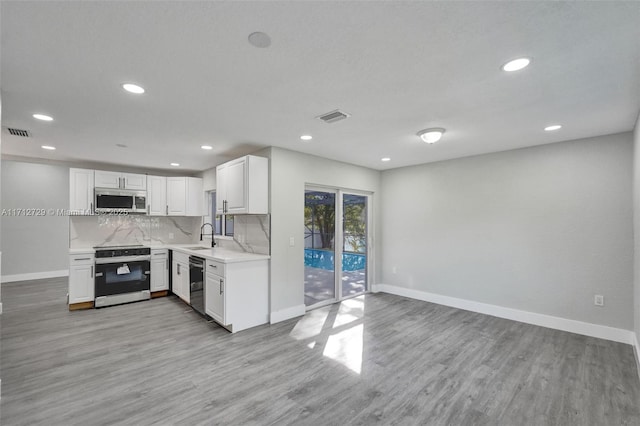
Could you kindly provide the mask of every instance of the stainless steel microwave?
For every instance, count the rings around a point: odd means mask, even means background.
[[[147,195],[146,191],[127,190],[103,188],[95,188],[95,213],[127,213],[142,214],[147,213],[146,199]]]

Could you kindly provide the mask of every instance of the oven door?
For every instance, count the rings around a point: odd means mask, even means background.
[[[95,285],[95,297],[143,291],[144,290],[150,290],[150,260],[144,260],[142,261],[119,262],[96,264]]]

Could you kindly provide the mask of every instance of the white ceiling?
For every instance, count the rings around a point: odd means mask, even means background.
[[[2,154],[76,161],[108,162],[145,168],[170,168],[169,162],[179,162],[184,170],[202,170],[265,146],[278,146],[377,169],[389,168],[632,130],[640,108],[640,2],[89,2],[1,2],[1,53],[2,125],[30,130],[33,138],[25,139],[2,133]],[[431,146],[421,142],[415,133],[430,126],[448,129],[441,142]],[[527,69],[509,75],[499,69],[504,62],[523,55],[534,58]],[[350,119],[327,125],[313,117],[339,108],[353,115]],[[246,36],[255,31],[267,32],[273,41],[269,48],[259,49],[249,44]],[[122,82],[136,82],[148,90],[136,97],[119,88]],[[38,111],[55,117],[52,123],[39,122],[30,116]],[[557,122],[564,127],[550,134],[541,129]],[[199,149],[203,143],[215,146],[209,153]],[[57,151],[43,151],[40,145],[55,145]],[[298,139],[303,134],[314,135],[309,143]],[[386,164],[379,161],[386,155],[393,159]]]

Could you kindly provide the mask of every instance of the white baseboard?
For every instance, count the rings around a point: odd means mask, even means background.
[[[384,284],[377,284],[374,291],[378,291],[456,308],[535,325],[574,333],[633,345],[637,345],[635,335],[632,331],[553,316],[514,309],[457,298],[407,288]]]
[[[21,281],[43,279],[51,278],[64,277],[69,275],[69,269],[64,269],[66,270],[48,271],[32,273],[19,274],[9,275],[5,275],[1,277],[1,282],[4,283]]]
[[[270,323],[272,324],[284,321],[293,318],[299,317],[305,315],[306,311],[306,306],[303,304],[277,311],[271,312],[270,317]]]

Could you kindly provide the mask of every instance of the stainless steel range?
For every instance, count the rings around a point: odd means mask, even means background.
[[[150,299],[150,248],[140,245],[129,245],[131,246],[96,247],[95,258],[95,307],[101,307]]]

